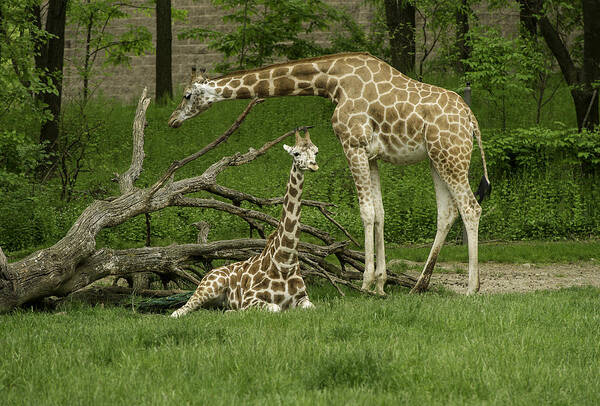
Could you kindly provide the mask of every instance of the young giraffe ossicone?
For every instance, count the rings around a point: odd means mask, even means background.
[[[367,53],[344,53],[282,63],[251,70],[235,72],[212,79],[207,78],[203,72],[193,78],[184,91],[183,100],[169,118],[169,125],[174,128],[207,109],[214,103],[222,100],[295,95],[316,95],[328,98],[337,104],[331,120],[333,129],[341,144],[356,186],[365,236],[365,268],[362,287],[369,290],[375,282],[375,291],[383,296],[386,277],[384,238],[384,215],[377,159],[400,165],[413,164],[429,158],[436,196],[438,214],[436,236],[422,272],[412,292],[418,292],[427,289],[438,255],[452,224],[460,212],[468,237],[469,267],[468,294],[479,291],[478,246],[478,228],[481,211],[480,202],[491,189],[488,177],[478,122],[469,107],[458,94],[445,89],[416,81],[404,75],[383,61]],[[484,175],[479,186],[479,203],[475,198],[468,182],[468,175],[474,136],[478,140]],[[375,248],[377,252],[377,265],[375,269]]]
[[[264,249],[261,253],[246,260],[217,268],[206,274],[193,294],[186,304],[172,313],[171,317],[180,317],[203,306],[219,306],[232,310],[244,310],[254,306],[275,312],[295,307],[306,308],[314,307],[308,297],[303,279],[301,275],[297,249],[300,231],[299,224],[301,213],[301,198],[303,190],[304,174],[306,170],[315,171],[319,169],[315,158],[319,150],[311,141],[307,130],[305,139],[296,131],[296,144],[292,147],[284,144],[284,149],[294,158],[283,203],[282,215],[277,228],[268,238]]]

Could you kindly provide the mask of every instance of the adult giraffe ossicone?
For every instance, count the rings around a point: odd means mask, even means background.
[[[426,290],[441,247],[451,226],[460,212],[467,232],[469,257],[469,282],[467,294],[479,291],[478,251],[478,227],[481,209],[470,188],[468,174],[474,135],[478,141],[483,164],[484,175],[479,187],[480,199],[490,190],[480,132],[477,121],[467,104],[454,92],[414,80],[402,74],[383,61],[367,53],[344,53],[276,64],[262,68],[235,72],[211,80],[202,73],[194,77],[184,91],[183,100],[169,118],[169,126],[176,128],[220,100],[297,95],[317,95],[331,99],[337,106],[332,117],[333,130],[341,143],[355,182],[365,234],[365,268],[362,287],[369,290],[375,281],[375,291],[383,296],[386,277],[384,239],[384,211],[381,194],[377,158],[399,165],[413,164],[429,158],[435,188],[438,212],[436,236],[426,263],[412,292]],[[377,267],[374,263],[375,247],[377,251]]]

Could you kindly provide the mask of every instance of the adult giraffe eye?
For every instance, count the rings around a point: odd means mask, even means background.
[[[292,154],[296,157],[297,157],[301,154],[299,152],[295,152]]]
[[[187,94],[185,94],[184,97],[187,101],[188,100],[191,98],[191,94],[189,93]]]

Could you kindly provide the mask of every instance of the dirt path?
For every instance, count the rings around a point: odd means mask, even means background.
[[[539,290],[556,289],[575,286],[584,286],[591,285],[600,288],[600,264],[596,261],[567,264],[520,264],[480,263],[480,275],[481,293],[495,293],[528,292]],[[465,293],[468,282],[468,277],[466,264],[442,263],[438,266],[450,271],[434,272],[431,280],[432,284],[440,284],[447,288],[460,293]],[[417,276],[417,272],[408,272]]]

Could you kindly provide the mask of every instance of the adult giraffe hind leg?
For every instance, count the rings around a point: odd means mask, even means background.
[[[435,239],[423,270],[411,292],[412,293],[419,293],[427,290],[437,259],[447,235],[458,215],[458,210],[450,191],[446,183],[440,177],[432,163],[431,166],[431,171],[433,179],[436,196],[437,210],[437,229]]]
[[[467,233],[468,243],[469,265],[469,280],[467,294],[473,294],[478,292],[479,288],[478,247],[478,230],[479,220],[481,213],[481,207],[475,198],[468,182],[468,168],[464,169],[456,165],[441,167],[434,162],[433,164],[440,178],[445,183],[462,218]]]

